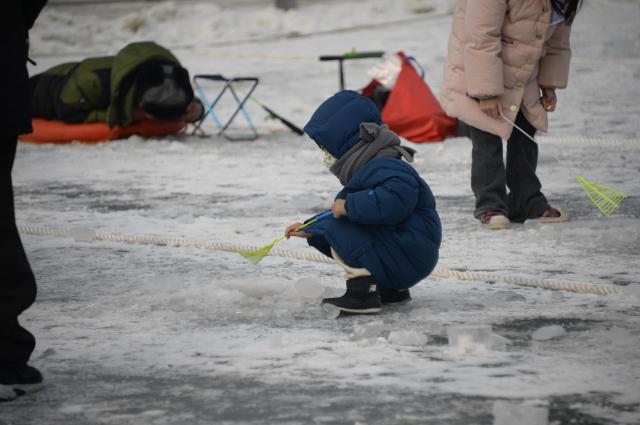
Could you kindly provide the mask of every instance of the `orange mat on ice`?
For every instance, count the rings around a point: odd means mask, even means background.
[[[52,121],[41,119],[32,119],[33,133],[19,136],[21,141],[33,143],[69,143],[76,141],[87,143],[97,143],[110,140],[127,138],[133,135],[138,135],[146,138],[177,133],[184,129],[187,124],[183,122],[172,122],[149,120],[143,120],[127,127],[116,126],[110,129],[106,123],[67,124],[61,121]]]

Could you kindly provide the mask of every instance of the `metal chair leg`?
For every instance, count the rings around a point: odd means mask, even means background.
[[[219,130],[218,134],[224,136],[226,139],[235,141],[242,140],[254,140],[258,138],[258,133],[245,106],[250,97],[258,85],[259,79],[254,77],[249,77],[227,78],[220,75],[196,75],[193,79],[198,95],[205,105],[205,112],[196,125],[193,134],[200,129],[207,116],[210,116],[216,126]],[[226,122],[222,123],[214,111],[216,106],[227,90],[230,92],[237,106]],[[241,112],[251,132],[249,135],[235,136],[227,132],[231,124],[235,120],[239,113]],[[198,80],[206,80],[223,83],[224,85],[217,95],[210,103],[203,88]],[[233,86],[234,83],[251,83],[250,89],[241,98]]]

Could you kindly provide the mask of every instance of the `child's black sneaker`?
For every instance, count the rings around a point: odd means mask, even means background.
[[[37,369],[26,364],[6,364],[0,366],[0,402],[13,400],[19,396],[29,393],[37,391],[43,388],[43,378],[41,374]]]
[[[380,295],[381,303],[388,306],[401,305],[407,304],[412,299],[409,290],[407,289],[398,290],[394,289],[387,289],[380,287],[378,289]]]
[[[336,306],[342,312],[357,314],[370,314],[380,312],[382,304],[380,298],[377,288],[377,282],[372,276],[368,276],[346,280],[347,290],[343,296],[335,298],[326,298],[322,300],[322,304],[330,304]]]

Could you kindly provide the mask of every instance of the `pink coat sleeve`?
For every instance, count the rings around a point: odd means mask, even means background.
[[[502,27],[504,23],[507,7],[507,0],[469,0],[466,5],[465,24],[464,62],[467,94],[472,97],[483,98],[498,96],[504,92],[503,75],[503,64],[500,56],[502,48]]]
[[[571,56],[570,39],[571,25],[566,23],[560,23],[554,30],[553,34],[546,43],[546,51],[545,56],[541,58],[539,66],[538,83],[540,87],[553,88],[567,88]]]

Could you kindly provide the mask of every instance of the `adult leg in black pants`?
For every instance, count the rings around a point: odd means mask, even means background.
[[[17,135],[0,135],[0,299],[0,401],[11,400],[17,396],[39,388],[42,384],[42,377],[38,370],[26,365],[35,346],[35,340],[32,334],[21,326],[18,321],[18,316],[34,302],[36,294],[36,283],[16,228],[11,173],[16,151]]]

